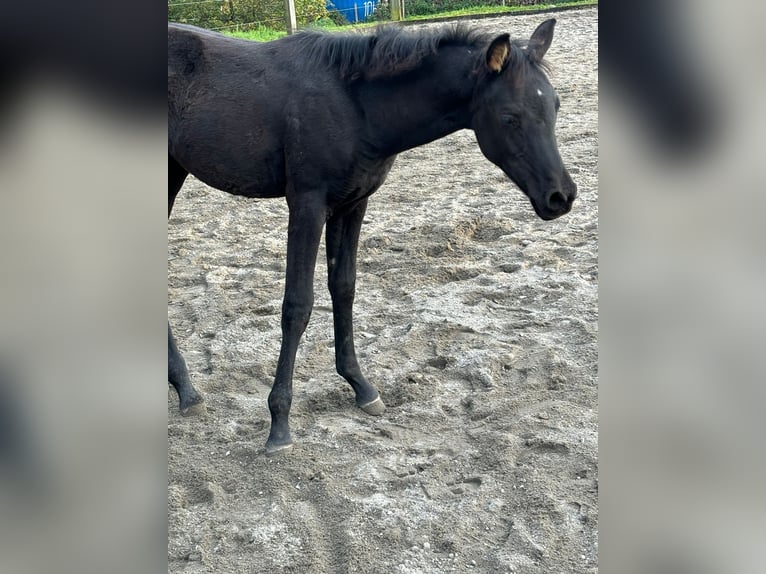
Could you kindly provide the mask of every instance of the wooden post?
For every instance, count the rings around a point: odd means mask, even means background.
[[[400,21],[404,19],[404,0],[389,0],[392,21]]]
[[[285,0],[286,14],[286,26],[288,34],[294,34],[297,30],[296,12],[295,7],[294,0]]]

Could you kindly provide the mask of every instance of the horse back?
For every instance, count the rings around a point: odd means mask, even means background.
[[[385,157],[367,161],[361,148],[364,128],[358,105],[352,93],[335,73],[309,68],[299,43],[290,38],[264,43],[239,40],[189,26],[168,24],[168,116],[169,154],[185,169],[211,186],[234,194],[252,197],[274,197],[286,195],[289,189],[315,188],[319,182],[324,186],[328,204],[343,203],[380,185],[391,164]]]

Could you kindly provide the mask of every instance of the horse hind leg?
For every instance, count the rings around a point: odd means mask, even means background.
[[[203,397],[192,385],[184,358],[179,351],[169,323],[168,321],[168,380],[175,389],[179,398],[179,409],[182,415],[197,415],[206,413],[206,408]]]
[[[168,155],[168,217],[169,219],[175,199],[188,175],[188,172],[176,162],[172,156]]]
[[[365,198],[348,213],[330,220],[327,225],[326,240],[328,268],[328,285],[332,300],[333,311],[336,361],[336,370],[352,387],[356,396],[356,405],[368,414],[377,416],[385,412],[385,406],[376,388],[364,377],[359,366],[355,350],[352,317],[356,275],[356,256],[360,231],[367,203]]]
[[[203,397],[192,385],[185,361],[179,350],[168,320],[168,381],[175,389],[179,398],[179,409],[183,415],[205,414],[206,410]],[[168,168],[169,178],[168,213],[169,217],[175,199],[188,173],[169,156]]]

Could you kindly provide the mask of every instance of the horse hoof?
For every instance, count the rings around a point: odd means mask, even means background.
[[[358,405],[362,410],[368,414],[374,416],[379,416],[384,412],[386,408],[384,403],[380,397],[378,397],[371,402],[364,405]]]
[[[272,456],[280,453],[285,452],[293,448],[293,444],[294,443],[290,442],[285,444],[271,444],[267,443],[265,448],[265,452],[267,456]]]
[[[181,414],[186,417],[193,416],[205,416],[207,413],[207,409],[206,405],[204,401],[200,400],[200,401],[180,410]]]

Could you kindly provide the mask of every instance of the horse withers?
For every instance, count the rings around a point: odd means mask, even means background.
[[[189,172],[216,189],[252,198],[285,197],[289,210],[286,275],[281,324],[282,339],[275,379],[268,400],[272,423],[265,450],[271,453],[293,446],[288,423],[296,348],[312,314],[315,265],[322,232],[326,228],[326,255],[334,324],[336,370],[354,389],[356,404],[369,414],[380,415],[386,408],[377,390],[363,375],[355,354],[352,319],[358,239],[369,196],[383,184],[397,154],[462,129],[474,130],[481,151],[527,195],[537,216],[549,221],[570,211],[577,189],[562,162],[553,132],[560,102],[546,75],[543,58],[552,41],[555,19],[542,22],[527,41],[512,41],[507,33],[494,37],[458,25],[416,34],[397,27],[383,27],[368,35],[305,32],[266,43],[249,42],[184,25],[168,24],[168,58],[169,214],[176,196]],[[182,412],[195,411],[205,404],[191,383],[187,369],[168,325],[168,380],[177,390]]]

